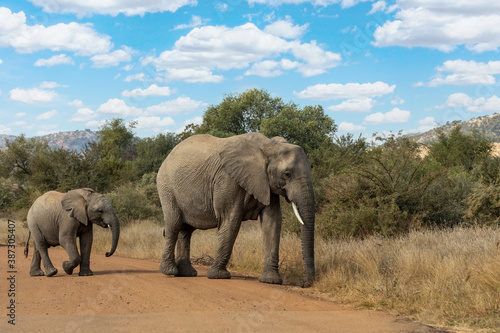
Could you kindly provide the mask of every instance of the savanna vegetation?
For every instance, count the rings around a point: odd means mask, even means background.
[[[257,131],[269,136],[280,136],[303,147],[312,165],[317,206],[316,229],[317,280],[313,288],[328,293],[335,300],[365,308],[378,309],[398,313],[428,324],[500,330],[500,162],[500,158],[491,154],[492,144],[483,134],[462,132],[459,125],[447,133],[439,132],[437,139],[424,147],[407,137],[397,134],[367,138],[337,134],[337,126],[320,105],[302,107],[272,96],[266,91],[254,89],[238,94],[227,95],[221,103],[207,108],[201,125],[188,125],[182,134],[166,133],[150,138],[139,138],[134,133],[134,123],[126,124],[123,119],[110,119],[98,132],[99,141],[88,144],[81,152],[52,148],[39,139],[20,136],[0,152],[0,210],[5,217],[13,216],[22,220],[34,199],[48,190],[66,191],[73,188],[90,187],[108,196],[123,226],[118,253],[125,256],[158,259],[162,248],[162,213],[155,184],[156,172],[164,159],[176,144],[193,134],[206,133],[222,137]],[[283,200],[283,232],[281,248],[281,270],[286,283],[298,283],[303,272],[298,233],[300,229],[288,204]],[[254,274],[262,269],[261,235],[256,223],[248,223],[239,234],[231,261],[232,268]],[[195,232],[192,247],[192,256],[208,263],[215,250],[216,239],[214,231]],[[99,233],[103,233],[102,242],[109,241],[102,230],[96,230],[95,250],[104,252],[109,246],[100,242]]]

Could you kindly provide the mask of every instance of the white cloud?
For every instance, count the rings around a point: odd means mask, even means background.
[[[47,90],[39,88],[24,89],[16,88],[9,91],[11,101],[12,100],[17,101],[24,103],[37,103],[41,102],[43,103],[52,101],[53,98],[57,96],[56,92],[51,90]]]
[[[132,48],[127,47],[123,47],[122,49],[118,50],[105,54],[100,54],[92,56],[90,59],[93,63],[93,67],[101,68],[105,67],[118,66],[122,62],[129,62],[133,59],[131,55],[133,52]]]
[[[300,38],[304,35],[308,28],[309,24],[299,25],[294,25],[291,16],[286,16],[285,20],[279,20],[272,23],[268,25],[264,28],[264,31],[271,34],[282,38],[289,39],[296,39]]]
[[[88,108],[79,108],[76,113],[72,116],[71,121],[79,121],[83,122],[91,120],[97,117],[98,116],[96,112]]]
[[[357,83],[337,84],[334,83],[330,84],[319,84],[307,87],[306,89],[300,92],[293,92],[298,98],[318,100],[343,99],[379,97],[393,92],[396,86],[396,85],[390,86],[386,83],[378,81],[374,83],[365,83],[361,84]]]
[[[394,108],[394,109],[386,113],[377,112],[369,115],[364,118],[364,123],[371,124],[397,123],[404,123],[408,122],[411,113],[408,111],[402,110],[398,108]]]
[[[24,112],[18,112],[20,113],[16,113],[15,116],[15,117],[22,118],[20,117],[24,117],[28,114]]]
[[[500,13],[500,2],[485,0],[470,1],[466,0],[444,0],[440,1],[418,0],[400,0],[396,3],[399,11],[394,14],[394,20],[386,22],[375,30],[374,36],[375,40],[373,44],[380,47],[389,46],[424,47],[434,48],[446,52],[452,51],[459,45],[464,45],[468,49],[476,52],[495,51],[500,45]]]
[[[145,109],[145,114],[148,115],[164,114],[171,115],[177,114],[185,112],[191,112],[199,110],[203,107],[207,106],[207,104],[203,102],[194,100],[185,96],[181,96],[173,100],[163,102],[157,105],[150,106]]]
[[[58,114],[58,111],[56,110],[52,110],[41,114],[36,117],[36,120],[48,120],[54,117]]]
[[[255,75],[263,77],[275,77],[279,76],[283,74],[283,72],[280,68],[280,63],[276,61],[272,60],[264,60],[266,61],[258,62],[254,63],[251,68],[244,73],[244,75]]]
[[[82,106],[84,105],[83,101],[79,100],[80,99],[76,99],[72,101],[67,103],[67,106],[78,108],[84,107]]]
[[[0,124],[0,134],[8,134],[12,132],[12,130],[4,125]]]
[[[349,99],[339,104],[330,106],[326,109],[333,111],[344,112],[369,112],[376,103],[372,98],[352,98],[354,99]]]
[[[368,13],[368,15],[374,14],[374,13],[386,10],[387,6],[387,4],[385,1],[381,0],[382,1],[378,1],[372,4],[372,8]]]
[[[252,64],[279,57],[285,54],[293,55],[298,63],[294,68],[305,76],[310,76],[323,73],[328,69],[339,65],[341,58],[339,54],[327,51],[315,42],[302,43],[297,40],[289,41],[259,29],[252,23],[234,27],[218,26],[206,26],[193,29],[186,35],[177,40],[172,49],[162,52],[159,57],[146,60],[152,63],[159,71],[165,71],[166,80],[183,79],[189,82],[221,82],[222,76],[213,75],[213,70],[219,70],[244,69]]]
[[[191,83],[219,83],[224,79],[222,75],[214,75],[210,69],[206,67],[198,67],[196,68],[167,68],[165,72],[165,80],[168,81],[180,80]]]
[[[131,91],[127,90],[123,91],[121,94],[125,97],[136,97],[157,96],[168,96],[172,94],[173,92],[169,87],[165,86],[161,87],[156,85],[157,84],[153,84],[146,88],[147,89],[142,89],[138,88]]]
[[[437,69],[439,73],[436,78],[432,79],[428,84],[429,86],[448,85],[484,85],[493,84],[497,81],[493,75],[500,74],[500,61],[489,61],[488,63],[472,61],[456,60],[450,60],[444,62],[442,66],[438,66]],[[453,73],[445,76],[442,75],[443,72],[449,72]]]
[[[191,20],[188,24],[181,24],[174,27],[174,30],[188,29],[198,27],[204,25],[209,21],[208,19],[204,19],[199,16],[195,15],[192,15]]]
[[[46,59],[38,59],[34,64],[34,66],[41,67],[39,66],[51,67],[57,65],[68,64],[72,65],[74,63],[73,59],[65,54],[58,54],[60,55],[55,55],[50,58]]]
[[[146,75],[143,73],[136,73],[138,74],[129,75],[123,80],[126,82],[130,82],[135,80],[140,81],[146,81]]]
[[[26,17],[24,12],[12,13],[10,9],[5,7],[0,7],[0,47],[14,47],[18,52],[25,53],[31,53],[47,49],[54,51],[70,51],[80,55],[86,56],[95,54],[108,52],[112,47],[109,36],[97,33],[93,28],[91,24],[82,24],[74,22],[67,23],[61,23],[50,26],[36,25],[26,25]]]
[[[288,4],[293,4],[295,5],[305,3],[310,3],[315,6],[327,7],[331,5],[338,4],[343,8],[349,8],[358,4],[359,3],[369,1],[374,1],[372,0],[246,0],[251,5],[256,3],[261,4],[267,4],[273,6],[278,6]]]
[[[449,95],[444,105],[437,106],[436,109],[451,108],[464,108],[468,112],[487,112],[496,111],[500,110],[500,98],[495,95],[488,98],[481,97],[474,100],[466,94],[462,93],[457,93]]]
[[[1,60],[0,58],[0,64],[4,63],[3,62],[2,58]]]
[[[146,13],[169,12],[175,12],[180,8],[186,6],[193,6],[197,4],[197,0],[126,0],[104,1],[67,0],[29,0],[39,7],[42,7],[45,12],[52,13],[68,13],[75,14],[81,17],[93,14],[101,14],[115,16],[122,13],[126,16],[131,16],[138,15],[142,16]]]
[[[149,106],[144,109],[127,105],[125,101],[121,99],[113,98],[102,104],[97,108],[97,113],[110,115],[127,116],[135,116],[148,117],[160,114],[172,115],[182,113],[188,113],[198,111],[203,107],[207,106],[207,104],[203,102],[194,100],[185,96],[181,96],[173,100],[166,101],[156,105]],[[75,116],[82,117],[94,115],[88,109],[79,110]]]
[[[155,131],[159,131],[161,127],[167,127],[175,125],[175,121],[170,117],[161,118],[159,117],[155,117],[141,116],[133,120],[137,122],[136,127],[136,128],[141,129],[149,128],[155,130]]]
[[[100,105],[96,112],[110,115],[131,116],[135,116],[139,115],[143,112],[140,108],[129,106],[123,100],[115,98],[111,98],[106,102]]]
[[[397,96],[392,100],[389,102],[393,105],[400,105],[405,103],[405,100],[404,100],[398,96]]]
[[[338,127],[338,131],[341,132],[345,132],[362,131],[366,129],[366,127],[360,125],[356,125],[352,123],[346,122],[341,122]]]

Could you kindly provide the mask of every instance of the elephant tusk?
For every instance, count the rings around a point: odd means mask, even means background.
[[[304,225],[304,223],[302,219],[303,218],[301,218],[296,205],[292,201],[292,204],[293,210],[296,216],[301,224]]]

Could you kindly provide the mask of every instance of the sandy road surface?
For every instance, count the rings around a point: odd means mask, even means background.
[[[436,332],[430,328],[416,324],[406,319],[377,312],[353,310],[315,297],[310,290],[287,286],[276,286],[259,283],[256,279],[234,274],[232,280],[210,280],[206,278],[206,267],[198,267],[198,278],[171,278],[158,273],[158,262],[116,257],[106,258],[102,255],[93,254],[91,266],[95,275],[91,277],[67,276],[62,269],[62,261],[66,259],[66,253],[60,248],[48,250],[51,258],[59,273],[53,277],[29,277],[30,256],[27,260],[21,253],[23,249],[17,248],[16,269],[16,327],[7,324],[9,277],[7,270],[7,246],[0,246],[0,269],[1,275],[0,332],[209,332]]]

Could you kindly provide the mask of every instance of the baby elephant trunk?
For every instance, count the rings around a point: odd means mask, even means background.
[[[106,252],[106,257],[112,256],[117,247],[118,242],[120,234],[120,225],[118,219],[114,213],[113,214],[113,215],[109,222],[105,221],[108,226],[111,227],[112,233],[112,244],[110,252]]]

